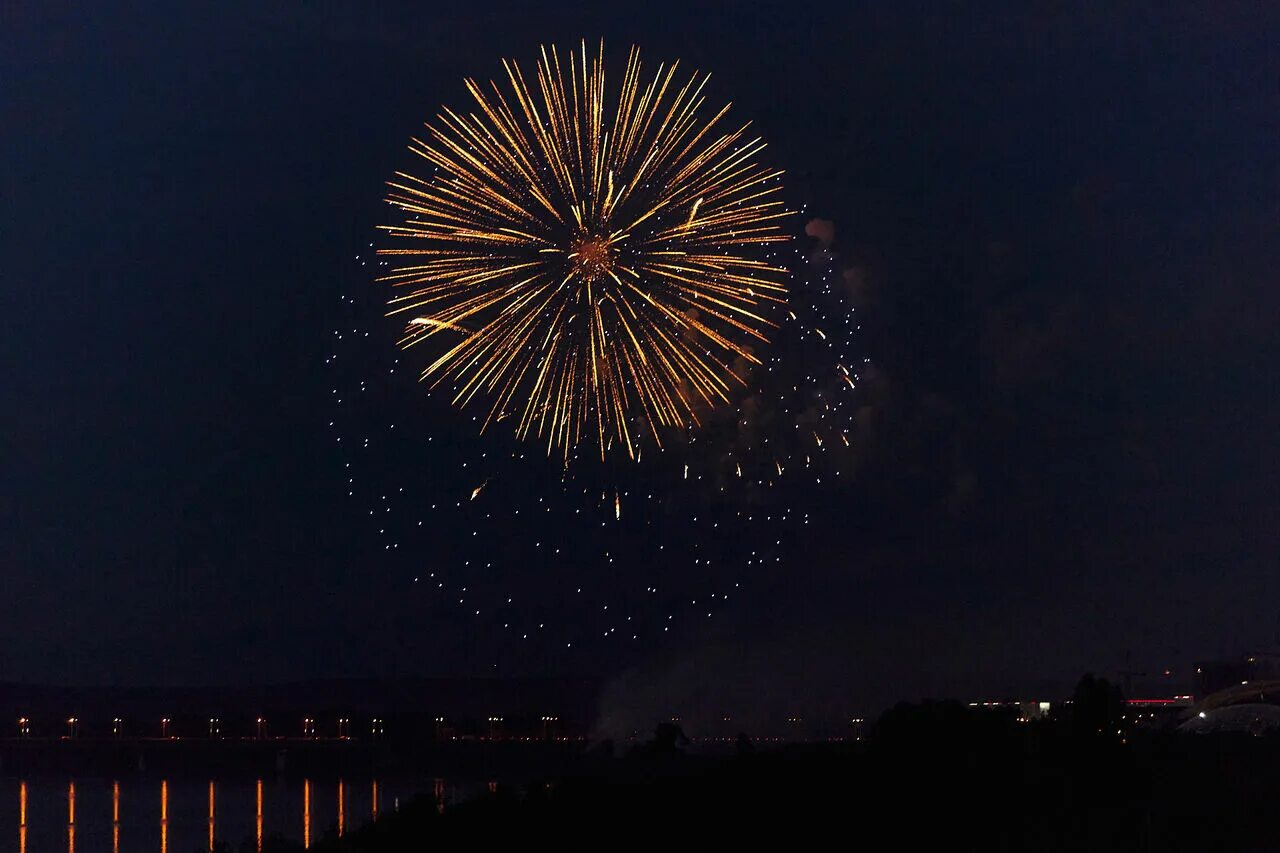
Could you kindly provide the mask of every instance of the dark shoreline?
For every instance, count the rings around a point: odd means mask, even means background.
[[[132,739],[107,740],[0,739],[0,776],[40,777],[57,776],[128,778],[134,776],[164,776],[170,778],[221,778],[232,779],[326,777],[362,778],[392,774],[421,775],[426,768],[433,774],[452,778],[514,780],[533,775],[571,772],[586,748],[581,741],[475,741],[374,743],[328,739],[211,740],[193,739]]]

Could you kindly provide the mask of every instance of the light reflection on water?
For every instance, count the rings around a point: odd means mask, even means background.
[[[215,784],[212,780],[209,782],[208,799],[208,842],[210,851],[214,849],[215,841],[215,817],[216,813],[215,802]]]
[[[68,853],[74,853],[75,849],[75,784],[73,782],[68,784],[67,804],[68,802]]]
[[[310,848],[311,816],[310,804],[311,800],[311,789],[309,780],[304,780],[303,797],[303,816],[304,848]]]
[[[345,779],[276,781],[271,780],[109,779],[81,778],[63,781],[42,777],[28,780],[0,778],[0,825],[17,826],[18,853],[75,853],[78,845],[82,851],[173,851],[213,850],[220,841],[237,850],[242,841],[253,837],[260,851],[266,838],[275,835],[300,841],[307,847],[329,832],[340,836],[368,820],[376,820],[388,795],[396,805],[418,792],[430,792],[441,806],[454,795],[450,786],[440,779],[393,781],[390,788],[375,778],[353,785]]]
[[[168,839],[168,785],[167,781],[162,781],[160,791],[161,795],[160,818],[160,853],[167,853],[168,847],[167,843]]]

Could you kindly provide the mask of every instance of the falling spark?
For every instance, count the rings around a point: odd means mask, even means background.
[[[470,496],[470,500],[473,501],[477,498],[487,485],[489,481],[488,478],[478,486],[473,489]]]
[[[688,220],[685,226],[685,232],[692,230],[698,209],[703,200],[700,196],[694,203],[691,209]]]
[[[415,326],[429,326],[463,332],[467,331],[464,327],[431,317],[415,317],[410,320],[409,324]]]

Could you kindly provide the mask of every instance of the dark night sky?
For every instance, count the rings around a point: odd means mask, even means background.
[[[593,672],[676,697],[714,689],[855,705],[928,692],[1022,689],[1069,680],[1087,667],[1114,674],[1131,648],[1138,669],[1180,665],[1198,657],[1280,646],[1279,330],[1280,208],[1280,17],[1256,3],[1111,4],[1085,16],[1068,4],[875,3],[401,4],[325,3],[294,7],[235,4],[9,4],[0,26],[3,285],[0,289],[0,680],[114,683],[216,682],[362,674]],[[749,591],[717,620],[656,644],[582,656],[525,655],[497,669],[506,640],[457,612],[406,597],[402,567],[385,562],[348,503],[328,432],[326,356],[343,292],[372,287],[354,263],[382,218],[382,181],[403,162],[405,140],[442,102],[459,103],[463,76],[491,76],[501,56],[530,59],[539,42],[573,43],[583,36],[714,71],[719,96],[756,121],[795,198],[835,226],[831,257],[858,299],[872,371],[863,385],[858,476],[825,496],[786,570],[753,573]],[[555,581],[523,567],[491,582],[519,588]],[[624,556],[599,583],[625,585],[630,569]],[[707,548],[727,534],[689,529]],[[558,619],[585,619],[567,602]]]

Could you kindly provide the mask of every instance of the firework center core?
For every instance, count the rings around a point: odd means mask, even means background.
[[[586,236],[577,241],[570,256],[575,274],[580,278],[589,282],[607,275],[613,269],[616,251],[604,237]]]

